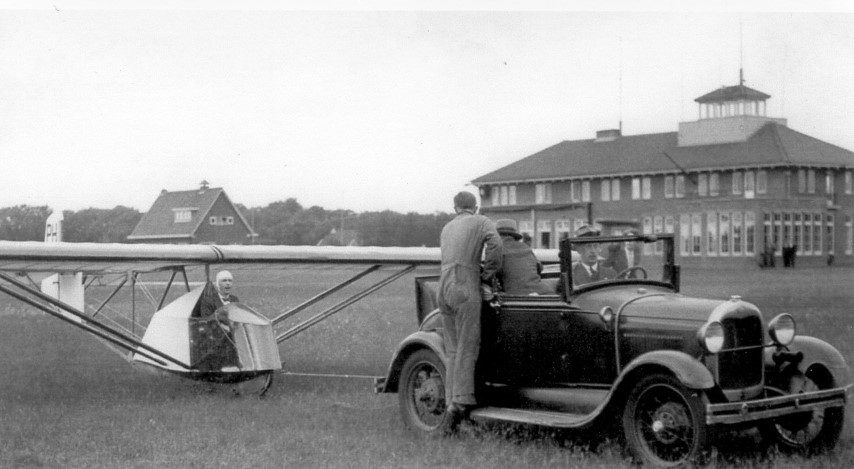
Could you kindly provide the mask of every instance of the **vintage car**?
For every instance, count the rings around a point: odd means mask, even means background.
[[[706,455],[713,430],[759,428],[763,436],[776,442],[781,448],[809,453],[830,449],[837,443],[843,424],[849,379],[846,361],[834,347],[816,338],[796,334],[793,316],[781,313],[769,321],[756,306],[735,296],[721,300],[694,298],[680,294],[680,268],[675,262],[673,234],[653,236],[599,236],[564,239],[560,244],[560,271],[543,277],[555,285],[555,295],[509,295],[496,290],[485,294],[482,312],[482,342],[477,374],[479,406],[470,413],[471,420],[493,420],[567,429],[620,428],[626,449],[635,460],[658,466],[692,464]],[[453,430],[445,402],[445,361],[441,315],[436,308],[435,297],[438,275],[416,278],[419,330],[403,340],[393,358],[386,377],[377,379],[375,391],[399,393],[400,412],[407,427],[423,434],[442,434]],[[591,256],[603,263],[626,245],[639,247],[633,263],[618,272],[600,264],[603,279],[584,284],[573,284],[574,260]]]

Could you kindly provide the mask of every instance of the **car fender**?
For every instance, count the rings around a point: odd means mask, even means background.
[[[446,360],[442,343],[442,339],[438,332],[431,330],[429,331],[418,331],[405,338],[398,346],[389,366],[384,383],[381,387],[377,389],[377,392],[392,393],[397,392],[401,372],[406,359],[417,350],[426,349],[432,350],[445,364]]]
[[[784,349],[791,353],[802,353],[803,357],[797,365],[797,371],[805,374],[807,370],[815,366],[824,367],[833,377],[835,387],[841,387],[850,384],[850,372],[844,358],[838,350],[827,342],[811,336],[795,336],[793,342]],[[775,377],[779,372],[778,367],[773,358],[780,348],[770,347],[765,349],[764,357],[767,375],[771,378]]]
[[[637,357],[624,367],[615,385],[619,387],[623,380],[646,367],[667,368],[682,384],[691,389],[708,389],[715,386],[714,378],[706,366],[697,359],[683,352],[674,350],[658,350],[645,353]]]

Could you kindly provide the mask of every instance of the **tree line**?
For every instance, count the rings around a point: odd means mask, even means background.
[[[294,198],[271,203],[264,207],[247,208],[241,204],[235,204],[258,235],[257,244],[312,245],[316,244],[333,230],[357,232],[360,244],[375,246],[438,246],[441,229],[454,216],[446,213],[422,214],[411,212],[404,214],[392,211],[368,212],[356,213],[349,210],[327,210],[318,206],[304,207]],[[88,208],[77,211],[63,211],[63,241],[74,242],[123,243],[142,217],[142,213],[135,209],[119,205],[111,209]],[[0,208],[0,240],[22,241],[43,239],[45,222],[52,211],[48,206],[16,205],[18,206]]]

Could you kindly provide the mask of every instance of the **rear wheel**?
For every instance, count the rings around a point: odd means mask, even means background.
[[[445,368],[440,358],[431,350],[421,349],[408,357],[403,367],[398,395],[401,414],[407,428],[421,434],[431,436],[441,435],[450,431],[452,419],[446,411],[445,392]]]
[[[844,419],[844,407],[836,407],[816,410],[790,415],[764,424],[759,428],[765,438],[776,443],[779,448],[786,452],[796,452],[806,454],[814,454],[823,452],[833,448],[838,441],[843,427]],[[829,388],[830,386],[821,386],[808,375],[798,375],[791,378],[789,386],[789,394],[796,394]]]
[[[701,462],[708,447],[708,436],[702,399],[698,393],[686,388],[672,376],[661,374],[654,374],[641,379],[630,392],[623,414],[622,421],[627,448],[636,461],[656,467],[671,467]]]

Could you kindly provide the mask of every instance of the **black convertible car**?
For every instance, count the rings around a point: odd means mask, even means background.
[[[482,313],[482,343],[478,369],[478,407],[470,413],[473,420],[487,419],[559,428],[589,428],[606,420],[619,422],[627,449],[637,461],[664,466],[698,462],[707,451],[713,427],[740,429],[755,426],[784,449],[809,453],[834,448],[842,429],[849,380],[847,363],[834,347],[816,338],[796,334],[794,318],[783,313],[768,321],[758,307],[735,296],[722,300],[694,298],[680,294],[680,270],[674,259],[673,235],[644,236],[574,237],[560,242],[560,270],[543,276],[555,289],[553,295],[514,296],[497,291],[485,292]],[[445,411],[443,334],[441,316],[435,306],[436,276],[416,278],[419,330],[403,340],[393,358],[387,376],[376,381],[377,392],[398,392],[404,424],[419,433],[440,434],[449,431],[450,421]],[[625,243],[643,243],[641,262],[607,278],[580,285],[573,283],[574,251],[606,252]]]

